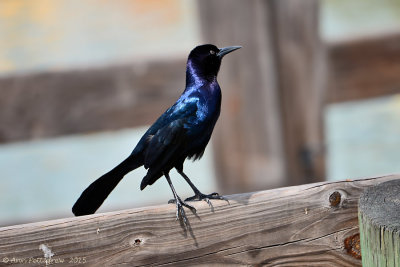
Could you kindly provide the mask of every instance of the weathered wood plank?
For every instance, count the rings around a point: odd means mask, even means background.
[[[185,84],[185,58],[168,61],[144,62],[134,64],[77,70],[30,74],[0,78],[0,105],[2,109],[0,116],[0,143],[13,141],[103,130],[108,130],[129,127],[140,126],[151,123],[175,101],[184,88]]]
[[[39,259],[44,259],[43,248],[49,248],[53,254],[52,260],[65,260],[66,266],[81,265],[84,261],[87,266],[112,265],[141,266],[157,265],[170,266],[210,266],[214,264],[280,266],[361,266],[361,261],[348,254],[345,242],[358,232],[357,209],[359,196],[367,187],[383,181],[399,179],[398,175],[352,181],[318,183],[229,196],[230,205],[223,201],[213,201],[214,213],[205,202],[193,203],[198,210],[198,217],[188,213],[192,231],[186,233],[175,219],[175,205],[166,205],[121,211],[94,215],[0,228],[0,261]]]
[[[328,57],[330,68],[329,86],[327,95],[327,99],[330,103],[363,99],[393,94],[400,93],[400,33],[396,33],[354,40],[336,42],[327,44]]]
[[[325,104],[326,78],[326,69],[325,50],[319,35],[319,0],[313,0],[299,1],[295,0],[271,1],[273,8],[272,16],[274,28],[276,49],[278,84],[277,92],[279,93],[281,106],[281,119],[283,126],[283,132],[287,175],[290,179],[290,185],[322,181],[325,176],[325,158],[323,130],[323,109]]]

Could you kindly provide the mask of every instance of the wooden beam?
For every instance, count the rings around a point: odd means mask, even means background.
[[[283,132],[285,151],[286,168],[290,185],[322,181],[325,176],[325,168],[323,124],[323,109],[325,104],[326,68],[325,51],[319,35],[319,0],[307,0],[303,1],[291,0],[279,1],[281,0],[271,1],[274,12],[272,14],[274,28],[276,49],[278,84],[278,91],[280,95],[281,117],[284,131]]]
[[[6,142],[78,133],[138,126],[150,124],[175,101],[184,88],[185,84],[185,58],[168,61],[146,62],[132,64],[88,69],[30,74],[0,78],[0,105],[2,109],[0,116],[0,142]]]
[[[399,179],[399,175],[352,181],[318,183],[229,196],[230,205],[223,201],[212,201],[214,208],[212,212],[206,202],[192,203],[198,210],[197,217],[187,212],[191,227],[190,231],[185,231],[175,219],[175,205],[165,205],[35,223],[0,228],[0,261],[7,263],[38,261],[45,265],[46,254],[49,263],[64,260],[66,266],[85,264],[91,266],[110,265],[143,266],[163,265],[186,266],[209,266],[214,264],[279,266],[313,266],[317,265],[336,266],[361,266],[361,261],[357,255],[357,242],[350,242],[358,233],[357,207],[360,194],[369,186],[385,181]]]
[[[351,40],[331,43],[327,43],[328,58],[330,67],[329,85],[327,97],[328,101],[332,103],[376,97],[400,93],[400,33],[390,34],[377,36],[373,36],[356,40]]]
[[[244,47],[223,59],[219,80],[222,90],[222,111],[213,136],[215,164],[220,188],[226,193],[232,193],[241,190],[249,191],[282,186],[287,184],[283,154],[282,134],[280,121],[278,94],[276,90],[276,77],[273,45],[271,33],[270,17],[271,9],[268,1],[258,0],[249,1],[233,0],[214,1],[210,0],[198,1],[199,5],[202,30],[205,42],[213,43],[221,47],[231,45],[240,45]]]

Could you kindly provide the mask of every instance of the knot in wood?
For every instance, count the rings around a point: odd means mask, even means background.
[[[348,254],[357,259],[361,259],[361,252],[360,239],[360,235],[358,232],[357,234],[347,237],[344,241],[344,246]]]
[[[336,207],[340,204],[341,200],[341,196],[340,192],[336,191],[335,191],[329,196],[329,200],[331,207]]]
[[[140,237],[138,237],[130,239],[129,244],[132,247],[138,247],[144,244],[144,239]]]

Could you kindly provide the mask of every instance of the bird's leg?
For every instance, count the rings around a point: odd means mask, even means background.
[[[200,200],[198,201],[203,200],[207,202],[212,209],[212,203],[211,205],[210,199],[215,199],[224,200],[228,202],[229,204],[229,200],[215,192],[210,194],[206,195],[200,192],[197,188],[191,181],[187,175],[181,170],[177,170],[179,174],[183,177],[190,186],[194,192],[196,194],[192,197],[188,197],[190,198],[185,199],[185,201]]]
[[[175,202],[177,209],[176,214],[176,218],[177,220],[180,219],[182,220],[185,226],[188,226],[188,220],[187,218],[183,207],[187,207],[188,208],[194,213],[196,213],[196,209],[190,205],[187,204],[183,201],[180,198],[177,194],[175,190],[171,180],[168,173],[164,173],[164,175],[166,178],[172,191],[174,196]]]

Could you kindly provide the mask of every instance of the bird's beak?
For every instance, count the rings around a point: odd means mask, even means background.
[[[222,59],[222,57],[229,53],[230,53],[242,47],[240,46],[230,46],[228,47],[220,48],[218,53],[217,54],[218,57]]]

